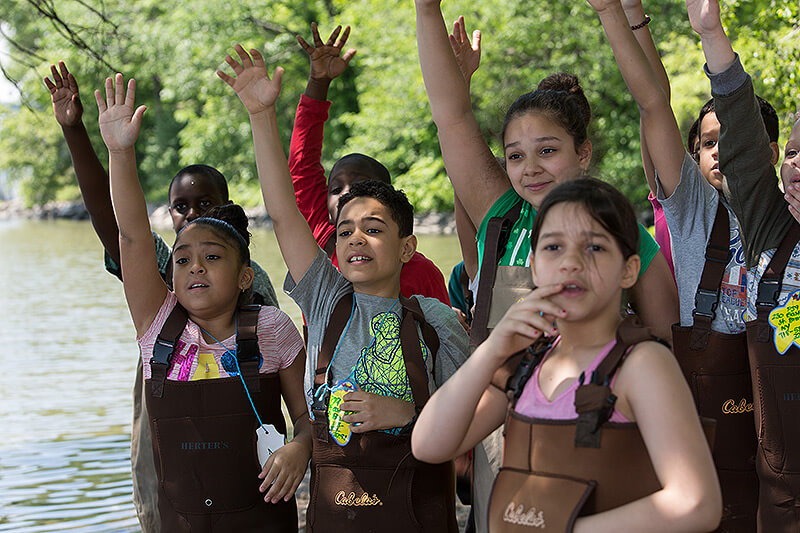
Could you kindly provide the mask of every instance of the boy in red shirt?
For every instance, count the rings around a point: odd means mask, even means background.
[[[310,72],[308,84],[298,106],[290,145],[289,166],[297,205],[310,227],[316,241],[328,254],[334,264],[338,269],[338,261],[335,251],[335,230],[334,223],[339,196],[347,192],[353,183],[373,179],[391,184],[390,173],[380,162],[366,155],[354,153],[346,155],[337,161],[332,168],[326,185],[325,172],[321,162],[321,154],[324,128],[331,102],[327,100],[328,88],[332,80],[343,73],[356,51],[350,48],[342,56],[341,52],[351,30],[347,26],[339,39],[341,26],[337,27],[325,43],[321,40],[316,24],[312,22],[313,47],[298,35],[297,40],[310,56]],[[410,261],[403,266],[400,278],[401,294],[406,297],[419,295],[436,298],[449,306],[450,302],[442,273],[433,262],[417,251]]]

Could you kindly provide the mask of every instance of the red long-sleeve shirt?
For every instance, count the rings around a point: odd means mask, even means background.
[[[323,248],[335,231],[335,227],[330,223],[327,205],[327,185],[324,168],[321,163],[321,156],[324,128],[331,102],[316,100],[302,94],[297,108],[290,148],[289,167],[295,192],[297,206],[307,221],[317,243]],[[403,266],[400,277],[401,294],[406,297],[417,295],[436,298],[449,306],[450,302],[442,273],[433,262],[417,251],[410,261]],[[338,268],[338,260],[335,249],[331,258],[334,265]]]

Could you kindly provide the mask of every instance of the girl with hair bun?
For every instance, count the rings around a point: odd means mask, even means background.
[[[145,107],[134,108],[135,82],[131,79],[125,92],[121,73],[105,81],[106,100],[96,91],[101,134],[108,149],[112,201],[119,230],[120,257],[126,298],[136,331],[144,368],[145,391],[158,475],[158,504],[161,531],[249,531],[296,532],[298,527],[294,494],[306,470],[311,450],[311,434],[302,384],[305,360],[302,338],[287,315],[273,306],[248,305],[254,272],[250,260],[247,216],[239,205],[222,205],[188,221],[179,231],[171,255],[173,291],[169,289],[159,273],[144,197],[138,181],[134,149]],[[286,424],[280,407],[282,395],[293,421],[294,439],[285,443]]]

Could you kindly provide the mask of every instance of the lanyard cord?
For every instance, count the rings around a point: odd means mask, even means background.
[[[239,366],[237,353],[231,351],[212,335],[204,329],[198,325],[202,332],[210,337],[226,351],[226,355],[231,355],[236,365],[236,372],[242,383],[248,399],[261,427],[264,425],[257,410],[256,409],[246,384],[243,377]],[[235,335],[238,339],[238,313],[235,317]]]

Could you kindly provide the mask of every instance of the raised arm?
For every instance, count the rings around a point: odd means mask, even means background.
[[[639,105],[642,127],[647,146],[656,146],[660,149],[649,152],[666,195],[670,196],[680,181],[680,172],[685,152],[680,131],[663,87],[640,43],[634,34],[627,16],[619,0],[588,0],[598,14],[615,56],[620,71],[632,95]]]
[[[423,77],[431,107],[432,117],[438,129],[440,145],[447,173],[473,224],[478,227],[491,205],[511,187],[506,174],[496,161],[481,132],[472,110],[467,84],[453,53],[439,5],[439,0],[416,0],[418,50]]]
[[[233,69],[235,78],[218,70],[217,75],[226,82],[236,92],[249,114],[253,135],[257,169],[266,209],[272,220],[275,233],[285,262],[293,279],[300,280],[313,262],[319,248],[305,219],[297,207],[287,161],[279,137],[275,105],[280,92],[280,85],[283,69],[278,66],[272,80],[268,75],[263,58],[257,50],[251,50],[249,55],[238,43],[235,48],[241,63],[228,56],[224,59]]]
[[[308,44],[301,36],[297,36],[298,42],[309,56],[310,64],[309,78],[305,92],[298,105],[291,139],[288,163],[298,207],[310,226],[317,242],[323,247],[330,232],[330,222],[327,203],[327,187],[324,170],[321,161],[324,127],[330,104],[327,100],[328,89],[331,82],[345,71],[356,50],[351,48],[342,55],[342,49],[348,39],[350,31],[349,25],[342,33],[342,27],[338,25],[324,44],[321,38],[316,23],[312,23],[313,46]]]
[[[723,175],[723,191],[738,219],[742,233],[748,266],[754,266],[763,251],[777,246],[794,219],[787,210],[783,195],[778,188],[772,150],[750,79],[734,52],[722,26],[718,0],[687,0],[687,10],[692,27],[700,37],[706,60],[706,69],[711,81],[711,92],[714,97],[716,114],[720,124],[719,151],[719,168]]]
[[[126,95],[123,83],[123,75],[118,73],[114,79],[107,78],[105,82],[105,101],[99,90],[94,92],[99,111],[100,131],[109,153],[109,173],[111,185],[111,199],[119,230],[119,247],[124,290],[138,337],[145,333],[155,317],[166,296],[167,288],[158,271],[155,247],[150,227],[144,195],[138,179],[134,146],[138,135],[145,109],[143,105],[134,110],[135,92],[135,80],[129,79]]]
[[[83,200],[94,228],[107,254],[115,263],[120,264],[118,230],[111,202],[108,176],[99,159],[92,145],[82,120],[83,110],[79,94],[78,86],[73,74],[69,72],[64,62],[60,60],[58,67],[51,65],[52,81],[45,76],[44,81],[51,95],[54,115],[61,128],[68,147]]]

